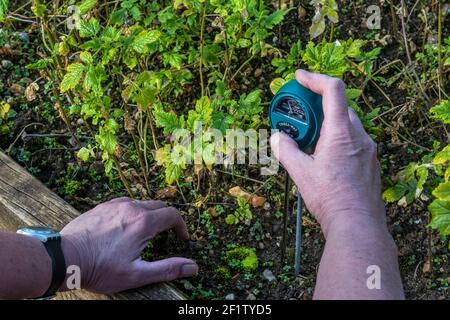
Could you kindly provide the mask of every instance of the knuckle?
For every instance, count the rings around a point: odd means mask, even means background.
[[[330,78],[328,81],[328,86],[331,88],[329,89],[333,89],[337,91],[341,91],[345,90],[346,85],[345,84],[341,79],[335,78]]]

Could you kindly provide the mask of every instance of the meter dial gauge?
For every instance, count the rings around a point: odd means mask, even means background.
[[[308,122],[307,116],[304,108],[300,102],[299,101],[289,97],[285,98],[284,98],[275,106],[274,111],[285,116],[290,118],[296,121],[302,122],[303,124],[307,124]]]

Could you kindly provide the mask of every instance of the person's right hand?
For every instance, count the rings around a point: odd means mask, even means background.
[[[319,222],[326,236],[329,228],[336,223],[365,219],[385,225],[384,220],[384,205],[381,199],[381,186],[379,165],[376,155],[376,145],[366,132],[356,114],[348,108],[345,90],[345,85],[341,80],[323,75],[311,73],[299,69],[295,74],[298,82],[323,97],[324,120],[317,146],[313,155],[307,155],[300,150],[294,140],[282,133],[276,133],[271,138],[271,144],[274,154],[280,161],[298,187],[307,207]]]

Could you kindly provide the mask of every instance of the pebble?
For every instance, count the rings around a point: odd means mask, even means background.
[[[1,61],[2,67],[6,68],[13,65],[13,63],[9,60],[3,60]]]
[[[235,295],[232,293],[229,294],[225,296],[225,300],[235,300]]]
[[[267,269],[263,271],[263,274],[264,278],[270,282],[274,281],[275,279],[276,281],[276,278],[270,270]]]
[[[30,39],[28,33],[24,32],[20,32],[18,33],[17,34],[17,35],[19,38],[21,40],[28,43],[29,41],[30,43]]]
[[[263,242],[259,242],[258,245],[259,249],[263,250],[265,247],[264,243]]]
[[[271,209],[271,206],[269,202],[267,202],[264,204],[264,208],[263,206],[264,210],[266,210],[267,211]]]
[[[246,300],[256,300],[256,296],[254,294],[250,293],[246,298]]]

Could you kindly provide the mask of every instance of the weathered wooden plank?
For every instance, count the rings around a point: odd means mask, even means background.
[[[46,187],[23,168],[2,152],[0,150],[0,230],[5,231],[14,231],[20,227],[31,225],[43,225],[52,227],[59,230],[65,225],[78,216],[80,213],[66,202]],[[143,300],[147,299],[174,300],[181,300],[186,298],[182,293],[167,283],[162,283],[111,295],[101,295],[92,293],[82,290],[58,294],[58,299],[81,299],[114,300],[118,299],[125,300]]]

